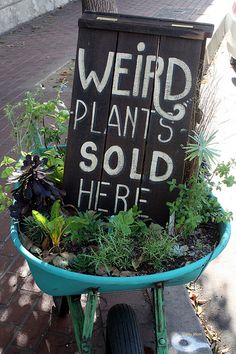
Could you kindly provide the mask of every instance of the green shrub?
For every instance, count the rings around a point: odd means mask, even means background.
[[[155,271],[159,272],[163,270],[163,268],[170,260],[174,258],[174,251],[175,239],[171,236],[169,236],[166,230],[157,224],[151,224],[148,230],[148,233],[145,234],[145,238],[143,238],[142,250],[142,254],[143,262],[147,263],[153,267]]]

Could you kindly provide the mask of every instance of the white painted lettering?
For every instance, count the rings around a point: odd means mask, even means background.
[[[118,136],[121,136],[121,125],[120,121],[119,112],[118,110],[117,105],[113,105],[111,110],[110,113],[108,121],[108,126],[111,127],[115,127],[117,128]],[[115,118],[115,122],[113,123],[111,122],[113,117]]]
[[[167,180],[171,175],[173,171],[173,162],[169,155],[166,154],[166,153],[158,151],[153,151],[152,161],[150,171],[150,180],[154,182],[159,182]],[[164,174],[160,176],[156,175],[157,169],[157,165],[159,157],[165,161],[167,168],[165,173]]]
[[[114,213],[117,213],[118,202],[119,200],[123,202],[123,206],[122,210],[124,210],[126,211],[128,207],[126,199],[129,196],[130,192],[129,187],[126,185],[121,184],[117,184],[116,189],[115,200]],[[120,190],[123,189],[125,193],[123,194],[121,194]]]
[[[175,104],[174,107],[174,111],[177,111],[177,114],[173,115],[175,114],[169,112],[165,112],[160,106],[160,99],[161,85],[161,81],[160,76],[162,75],[164,68],[164,62],[163,58],[159,57],[158,56],[157,63],[158,61],[158,66],[157,66],[154,84],[154,92],[153,103],[156,110],[160,115],[162,117],[173,121],[177,121],[182,119],[184,117],[185,113],[185,109],[184,105],[180,104]]]
[[[140,83],[141,74],[142,68],[143,59],[143,55],[138,55],[137,57],[135,73],[134,79],[133,90],[133,96],[135,97],[139,95]],[[143,42],[139,42],[137,46],[137,50],[140,52],[145,50],[145,43]]]
[[[79,48],[78,57],[78,67],[80,80],[83,88],[85,90],[90,86],[91,82],[93,82],[98,92],[101,93],[105,87],[108,81],[111,71],[113,65],[114,53],[115,52],[109,52],[108,56],[105,70],[101,81],[100,81],[96,72],[92,70],[88,75],[86,79],[85,70],[85,49],[81,48]]]
[[[187,96],[191,89],[192,83],[192,77],[191,72],[187,64],[181,60],[176,58],[171,57],[170,59],[169,57],[168,65],[166,82],[164,99],[168,100],[175,101],[182,99]],[[175,65],[182,69],[183,72],[185,77],[185,85],[184,90],[180,93],[173,95],[171,93],[172,83],[174,82],[173,77],[174,67]]]
[[[99,134],[103,133],[101,131],[95,130],[94,125],[95,125],[96,109],[96,105],[97,105],[95,101],[94,100],[92,107],[92,114],[91,123],[90,132],[92,133]]]
[[[115,67],[113,82],[112,94],[117,95],[130,96],[130,90],[122,90],[118,88],[119,86],[119,81],[120,77],[122,74],[124,75],[128,74],[128,69],[123,67],[122,69],[121,65],[121,61],[124,60],[131,60],[132,58],[132,54],[124,53],[117,53]]]
[[[99,181],[98,180],[96,193],[95,200],[94,210],[97,210],[99,198],[100,188],[101,182]]]
[[[135,107],[134,110],[134,114],[132,115],[131,111],[130,106],[127,106],[126,109],[125,121],[124,128],[123,136],[125,137],[127,134],[128,121],[129,123],[130,121],[132,128],[132,133],[131,135],[133,139],[134,137],[135,132],[136,128],[136,124],[138,115],[138,107]]]
[[[154,77],[155,71],[152,71],[151,68],[153,62],[156,62],[156,56],[152,55],[148,55],[146,59],[146,62],[144,76],[143,84],[142,97],[145,98],[147,97],[147,95],[149,87],[150,79],[153,79]]]
[[[167,125],[163,122],[164,120],[162,117],[160,120],[160,125],[165,128],[169,130],[169,137],[165,139],[162,139],[162,135],[160,134],[158,134],[158,141],[163,143],[167,143],[167,142],[171,141],[171,140],[173,136],[173,131],[172,127],[171,127]]]
[[[150,192],[151,190],[147,188],[141,188],[141,192],[140,195],[144,192]],[[139,202],[140,203],[145,203],[146,204],[147,203],[147,199],[141,199],[140,197]]]
[[[100,212],[108,213],[108,209],[97,208],[99,209],[96,209]],[[107,193],[102,193],[100,190],[99,195],[99,197],[107,197]],[[108,182],[103,182],[102,180],[101,185],[102,186],[110,186],[110,183]],[[100,199],[99,200],[100,202]]]
[[[113,145],[115,146],[111,146],[106,152],[104,156],[104,163],[103,167],[106,173],[112,176],[117,175],[120,173],[124,166],[124,154],[122,149],[120,148],[122,147],[117,146]],[[116,167],[112,168],[110,165],[110,159],[113,154],[116,154],[117,156],[117,162]]]
[[[76,100],[76,105],[75,114],[74,121],[74,125],[73,129],[75,130],[77,127],[77,122],[81,120],[86,116],[87,112],[87,107],[85,103],[81,100]],[[84,110],[83,114],[79,117],[78,116],[78,111],[80,104],[81,104]]]
[[[134,148],[132,154],[132,158],[130,174],[130,178],[133,179],[140,180],[141,178],[141,174],[139,173],[137,173],[138,160],[139,156],[139,150],[140,149]]]
[[[139,186],[136,190],[135,201],[134,205],[138,205],[141,210],[142,210],[142,207],[140,207],[140,203],[145,203],[145,204],[149,202],[145,199],[142,199],[141,196],[143,192],[150,192],[151,190],[147,188],[141,188],[143,187],[139,188]],[[148,215],[143,214],[139,215],[144,218],[148,218]]]
[[[146,116],[145,120],[146,118],[145,127],[144,134],[143,138],[146,139],[147,137],[149,123],[150,117],[150,110],[145,108],[140,109],[144,112],[146,112]]]
[[[90,188],[89,190],[83,190],[83,186],[84,180],[82,179],[80,179],[80,183],[78,197],[78,208],[80,208],[82,195],[87,195],[85,194],[89,195],[88,209],[91,209],[92,198],[93,194],[94,185],[94,181],[91,181]]]
[[[80,162],[79,165],[81,169],[85,172],[92,172],[96,168],[98,161],[97,157],[93,154],[92,153],[88,153],[87,150],[90,149],[93,151],[97,151],[97,147],[95,143],[91,141],[87,141],[89,142],[85,142],[81,147],[81,151],[80,149],[81,156],[90,161],[92,162],[89,164],[85,164],[84,160]]]

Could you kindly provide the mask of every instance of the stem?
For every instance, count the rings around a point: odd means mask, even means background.
[[[44,137],[44,143],[46,150],[48,147],[46,141],[45,131],[43,135]],[[43,126],[45,129],[45,118],[43,118]]]

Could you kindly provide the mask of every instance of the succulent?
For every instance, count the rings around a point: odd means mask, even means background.
[[[37,210],[44,214],[47,214],[55,200],[61,199],[63,192],[56,187],[50,179],[50,175],[54,170],[53,166],[49,168],[47,166],[47,159],[45,158],[40,159],[39,155],[32,155],[28,154],[25,159],[21,168],[14,172],[8,179],[9,183],[17,184],[16,188],[11,192],[16,202],[9,208],[11,216],[17,218],[26,217],[30,215],[32,210]]]

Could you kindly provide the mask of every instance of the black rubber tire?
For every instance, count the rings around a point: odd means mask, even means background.
[[[106,340],[106,354],[144,354],[144,349],[140,333],[137,319],[134,311],[129,305],[125,304],[117,304],[110,309],[108,313],[107,321]]]
[[[69,308],[66,296],[54,296],[53,298],[57,313],[59,317],[63,317],[67,315],[69,312]]]

